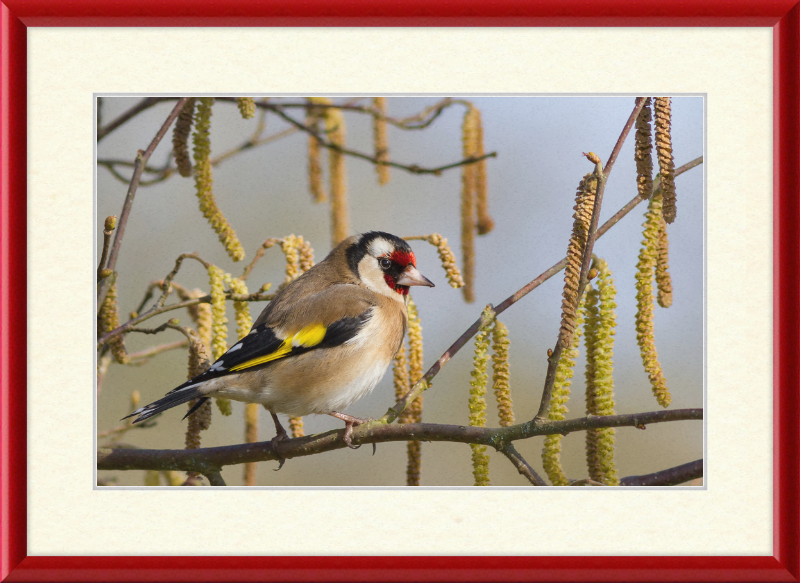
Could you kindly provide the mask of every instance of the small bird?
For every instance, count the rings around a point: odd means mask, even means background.
[[[176,406],[199,398],[187,417],[210,397],[221,397],[251,403],[261,403],[271,414],[277,433],[272,443],[289,438],[276,415],[280,413],[296,416],[327,414],[343,420],[346,425],[344,441],[350,448],[356,448],[351,441],[353,426],[368,421],[342,413],[346,407],[371,392],[385,373],[402,344],[407,326],[407,307],[409,286],[435,286],[416,269],[415,255],[406,241],[389,233],[373,231],[348,238],[331,251],[327,257],[280,291],[255,321],[248,335],[235,344],[203,373],[172,390],[165,397],[135,411],[127,417],[138,415],[135,424]]]

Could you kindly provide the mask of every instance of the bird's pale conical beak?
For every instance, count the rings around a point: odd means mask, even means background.
[[[421,274],[414,266],[409,264],[401,274],[396,283],[399,285],[410,286],[423,286],[436,287],[433,283]]]

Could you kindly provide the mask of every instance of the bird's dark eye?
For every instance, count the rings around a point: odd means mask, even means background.
[[[381,268],[385,270],[390,268],[392,264],[392,263],[389,259],[385,258],[380,258],[379,261]]]

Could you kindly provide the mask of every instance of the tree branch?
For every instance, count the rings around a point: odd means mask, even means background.
[[[515,466],[518,470],[520,474],[527,478],[533,486],[547,486],[547,484],[517,451],[513,444],[509,443],[504,446],[501,451]]]
[[[427,390],[431,380],[436,376],[441,369],[478,331],[483,322],[482,315],[458,338],[430,368],[419,382],[415,384],[407,394],[388,409],[382,420],[391,423],[399,416],[408,405],[416,399],[419,394]],[[564,258],[507,298],[493,309],[497,316],[550,278],[560,272],[566,265],[567,260]],[[637,195],[597,230],[596,240],[605,234],[644,199]],[[675,172],[675,177],[701,164],[704,160],[701,156],[678,168]],[[654,187],[660,189],[660,182]]]
[[[190,299],[166,306],[163,305],[170,292],[170,288],[173,280],[180,268],[184,259],[194,259],[199,262],[207,269],[211,264],[203,259],[196,253],[184,253],[179,256],[172,271],[160,283],[153,282],[148,289],[144,299],[142,305],[152,297],[152,290],[159,287],[163,292],[151,309],[108,332],[98,339],[98,349],[119,334],[127,333],[134,326],[146,320],[162,313],[202,303],[211,303],[211,298],[210,294],[202,297]],[[267,295],[261,292],[249,294],[234,294],[229,290],[225,292],[225,298],[237,301],[260,301],[273,298],[275,294]]]
[[[636,476],[630,476],[620,479],[620,485],[625,486],[672,486],[703,477],[703,460],[699,459],[694,461],[671,468],[649,474]]]
[[[99,141],[107,135],[140,113],[161,102],[176,99],[163,97],[159,98],[149,97],[144,99],[130,109],[102,128],[98,127],[97,134],[97,141]]]
[[[227,485],[221,475],[220,471],[212,471],[203,475],[208,479],[211,486],[225,486]]]
[[[388,424],[377,420],[353,428],[352,441],[356,444],[417,440],[483,444],[501,451],[513,441],[541,435],[569,433],[593,428],[612,427],[640,427],[647,424],[687,420],[702,420],[703,409],[677,409],[671,410],[608,416],[594,416],[535,425],[532,421],[508,427],[494,428],[420,423],[406,424]],[[343,439],[344,429],[315,435],[281,441],[274,444],[270,441],[189,450],[97,449],[98,470],[126,470],[143,469],[192,471],[204,474],[220,471],[222,466],[308,456],[347,447]]]
[[[487,158],[493,158],[497,156],[497,152],[491,152],[484,155],[464,159],[460,161],[435,168],[424,168],[417,165],[406,165],[385,160],[379,160],[376,156],[372,156],[348,149],[325,139],[316,131],[285,113],[281,110],[281,106],[267,103],[262,105],[298,129],[312,136],[324,147],[350,156],[368,161],[376,165],[383,165],[405,170],[414,174],[430,174],[439,175],[443,171],[465,165],[474,163]]]
[[[157,315],[171,311],[185,308],[202,303],[211,303],[211,297],[209,293],[208,295],[179,302],[159,307],[155,307],[150,310],[107,333],[98,339],[97,347],[100,347],[114,337],[120,334],[126,333],[134,326]],[[225,294],[226,299],[234,301],[247,302],[266,301],[274,298],[276,294],[267,294],[258,292],[249,294],[237,294],[227,290]]]
[[[134,170],[120,217],[117,224],[117,231],[108,261],[106,268],[114,270],[127,223],[142,172],[153,152],[159,144],[165,134],[186,103],[189,98],[180,98],[177,103],[156,134],[146,150],[139,150],[136,157]],[[107,282],[103,281],[102,290],[98,297],[102,298],[108,288]]]
[[[591,263],[594,245],[598,236],[597,230],[604,192],[609,174],[619,152],[646,100],[645,98],[638,98],[634,107],[610,155],[605,169],[603,169],[600,162],[596,162],[595,176],[597,177],[597,182],[595,198],[592,215],[582,259],[582,263],[574,309],[577,310],[588,282],[588,274]],[[548,359],[548,368],[546,374],[545,383],[542,393],[539,410],[534,418],[535,422],[541,423],[545,421],[549,413],[552,390],[555,382],[557,368],[563,348],[560,337]]]

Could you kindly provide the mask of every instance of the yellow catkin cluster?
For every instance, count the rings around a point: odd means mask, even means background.
[[[258,423],[260,406],[256,403],[249,403],[245,405],[245,443],[256,443],[258,440]],[[244,463],[244,486],[255,486],[256,482],[257,462]]]
[[[331,205],[332,227],[332,240],[334,246],[346,238],[349,231],[349,219],[348,214],[345,157],[343,153],[331,148],[328,153]],[[326,108],[324,116],[326,135],[331,143],[341,147],[345,147],[345,122],[343,112],[336,108]]]
[[[416,384],[422,378],[423,368],[423,348],[422,329],[420,320],[418,310],[413,299],[409,296],[407,305],[408,319],[409,362],[409,380],[411,385]]]
[[[201,438],[200,437],[200,432],[208,429],[210,426],[212,410],[210,401],[205,401],[196,411],[189,416],[185,438],[185,449],[196,449],[200,447]],[[197,401],[193,400],[188,403],[189,408],[194,407]]]
[[[238,339],[244,338],[251,330],[253,322],[249,308],[249,302],[241,301],[234,301],[233,303],[237,324],[237,333]],[[236,294],[248,295],[248,290],[245,282],[237,278],[228,277],[227,280],[231,291]]]
[[[566,404],[569,400],[571,381],[574,375],[574,367],[579,354],[579,345],[585,309],[582,301],[576,316],[576,326],[571,346],[562,351],[557,368],[552,392],[548,417],[550,421],[563,421],[568,411]],[[560,460],[562,435],[556,434],[546,436],[542,453],[543,466],[553,486],[569,486],[569,481],[564,473]]]
[[[321,148],[319,140],[313,135],[309,135],[308,140],[308,160],[309,188],[315,203],[321,203],[327,201],[327,195],[324,188],[322,171],[321,154]],[[318,110],[312,107],[314,100],[310,97],[306,117],[306,126],[315,134],[319,134],[320,128],[320,114]]]
[[[656,269],[655,274],[658,292],[657,293],[657,300],[660,306],[664,308],[671,307],[673,300],[673,294],[671,278],[669,270],[669,245],[666,222],[662,218],[659,231],[657,241]]]
[[[254,117],[256,109],[254,98],[250,97],[238,97],[236,99],[238,108],[243,119],[249,119]]]
[[[213,183],[213,177],[210,159],[210,138],[209,133],[211,112],[214,98],[199,98],[195,120],[195,132],[193,138],[193,150],[195,165],[195,182],[200,209],[204,216],[217,234],[228,254],[233,261],[241,261],[244,257],[244,250],[233,229],[222,214],[214,199],[212,187]]]
[[[387,123],[384,118],[386,113],[386,97],[375,97],[373,100],[373,108],[379,115],[373,116],[373,133],[375,153],[375,157],[378,162],[384,162],[388,161],[388,152]],[[378,175],[379,184],[384,185],[388,183],[390,179],[390,174],[389,167],[383,164],[376,164],[376,171]]]
[[[196,326],[196,330],[202,341],[210,348],[211,344],[211,331],[212,317],[210,304],[206,303],[199,303],[187,307],[187,311]],[[171,286],[181,300],[184,301],[204,297],[207,293],[198,288],[190,290],[180,285],[173,281]],[[163,281],[158,284],[163,287]]]
[[[637,171],[637,186],[639,195],[644,199],[648,199],[651,195],[653,191],[653,167],[651,154],[652,148],[652,142],[650,98],[646,98],[645,103],[636,120],[635,149],[635,159]]]
[[[227,336],[227,322],[224,285],[225,275],[222,270],[211,264],[208,268],[210,287],[212,318],[212,356],[215,361],[226,352],[228,348],[226,340]],[[230,400],[221,398],[214,399],[221,413],[226,416],[232,414]]]
[[[417,308],[413,300],[409,297],[407,309],[408,313],[408,342],[409,346],[408,361],[408,382],[411,387],[422,378],[424,360],[422,330],[421,324]],[[421,441],[408,441],[407,446],[407,486],[419,486],[421,477]],[[401,416],[401,422],[408,423],[421,423],[423,408],[423,392],[418,397],[410,404]]]
[[[476,202],[477,174],[475,164],[464,164],[462,168],[461,217],[461,243],[463,259],[463,267],[462,271],[464,282],[463,294],[466,302],[474,302],[475,260]],[[462,144],[463,154],[465,158],[473,156],[478,139],[478,126],[480,122],[479,111],[471,105],[465,113],[462,126]]]
[[[637,294],[637,307],[636,320],[637,340],[645,370],[649,377],[653,393],[661,406],[666,407],[671,403],[671,396],[659,362],[655,345],[654,331],[653,281],[655,268],[657,261],[659,230],[662,219],[661,214],[661,197],[656,193],[650,199],[645,219],[642,245],[637,266],[636,284]]]
[[[303,417],[290,416],[289,421],[290,431],[293,437],[296,438],[305,436],[304,430]]]
[[[676,215],[676,192],[674,178],[674,169],[673,152],[671,138],[671,97],[655,97],[655,145],[658,159],[661,178],[661,185],[663,196],[663,219],[668,223],[674,222]]]
[[[172,142],[173,146],[173,153],[178,171],[181,176],[186,177],[191,176],[192,166],[191,158],[188,149],[188,138],[190,134],[194,114],[196,98],[189,98],[178,116],[173,132]]]
[[[299,262],[300,262],[300,255],[298,247],[298,238],[292,234],[281,240],[280,244],[286,260],[285,277],[284,281],[278,289],[281,289],[296,279],[301,273]]]
[[[314,252],[309,242],[304,240],[302,236],[297,236],[297,244],[299,255],[299,268],[302,273],[304,273],[314,266]]]
[[[474,184],[477,221],[476,226],[478,234],[482,235],[491,232],[494,227],[494,222],[488,211],[488,195],[486,169],[486,159],[484,158],[470,166],[474,166]],[[469,143],[470,153],[465,152],[465,157],[481,157],[485,155],[483,130],[481,114],[478,109],[471,106],[475,118],[474,123],[474,132]],[[464,143],[466,149],[467,143],[466,139]]]
[[[193,318],[197,326],[197,332],[201,339],[207,347],[211,348],[212,328],[212,309],[210,304],[206,303],[196,304]],[[207,295],[203,290],[195,289],[191,291],[192,297],[202,297]]]
[[[393,365],[393,377],[395,392],[395,400],[399,400],[407,394],[411,386],[409,380],[408,363],[406,346],[404,342],[394,358]]]
[[[210,288],[212,316],[212,354],[214,361],[226,352],[228,348],[226,340],[227,336],[227,323],[224,282],[225,276],[224,272],[219,268],[211,264],[208,269]]]
[[[469,410],[469,420],[470,426],[485,427],[486,419],[486,407],[485,396],[487,385],[487,378],[489,338],[489,334],[494,313],[488,305],[483,314],[486,324],[482,326],[475,338],[475,350],[473,360],[473,368],[471,372]],[[486,446],[481,444],[470,444],[472,451],[473,474],[476,486],[486,486],[490,485],[489,476],[489,457],[486,451]]]
[[[187,379],[191,379],[205,372],[211,364],[210,358],[207,347],[197,332],[189,328],[184,328],[188,336],[189,342],[189,351],[187,371]],[[210,427],[212,414],[210,401],[207,401],[190,416],[189,415],[185,437],[185,448],[190,449],[196,449],[200,447],[200,433]],[[189,410],[196,405],[197,400],[193,400],[188,403]],[[193,472],[189,472],[190,476],[198,476]]]
[[[253,323],[249,308],[249,303],[242,301],[233,301],[236,317],[238,339],[242,339],[249,334]],[[258,404],[245,404],[245,443],[254,443],[258,441]],[[257,464],[254,462],[244,464],[244,482],[246,486],[255,485]],[[236,294],[249,294],[245,282],[237,278],[227,277],[227,281],[231,291]]]
[[[199,334],[189,328],[185,328],[189,337],[189,353],[187,371],[187,379],[191,379],[201,374],[211,366],[211,360],[207,346]]]
[[[508,336],[508,328],[499,321],[495,321],[492,340],[493,382],[493,388],[497,403],[500,426],[505,427],[514,425],[513,403],[510,395],[508,354],[510,342]]]
[[[567,252],[567,265],[565,271],[565,283],[562,304],[562,318],[559,336],[559,342],[564,349],[572,345],[572,337],[576,327],[575,318],[578,301],[578,293],[583,256],[587,241],[594,206],[597,182],[596,176],[587,173],[581,181],[576,196],[576,200],[573,228]]]
[[[465,283],[457,266],[455,258],[448,244],[447,239],[438,234],[433,233],[425,239],[437,248],[441,263],[445,270],[450,285],[454,288],[459,288],[464,287]]]
[[[615,307],[616,291],[610,270],[606,261],[595,259],[595,265],[599,273],[594,286],[590,286],[587,292],[585,303],[586,313],[585,336],[586,358],[586,415],[614,415],[613,372],[613,349],[616,324]],[[587,463],[591,479],[611,486],[620,485],[614,460],[615,428],[587,429],[586,436],[586,447]]]
[[[279,241],[286,258],[286,274],[284,282],[280,285],[280,290],[303,273],[304,273],[314,265],[313,254],[313,250],[308,242],[304,240],[302,236],[296,236],[292,234]],[[293,437],[301,437],[305,435],[302,417],[298,417],[290,416],[289,421],[290,429]]]
[[[117,328],[119,324],[118,298],[116,282],[114,281],[109,287],[106,295],[99,311],[99,316],[101,333],[106,333]],[[115,361],[121,364],[128,363],[128,358],[125,347],[123,336],[120,334],[109,341],[110,348]]]

